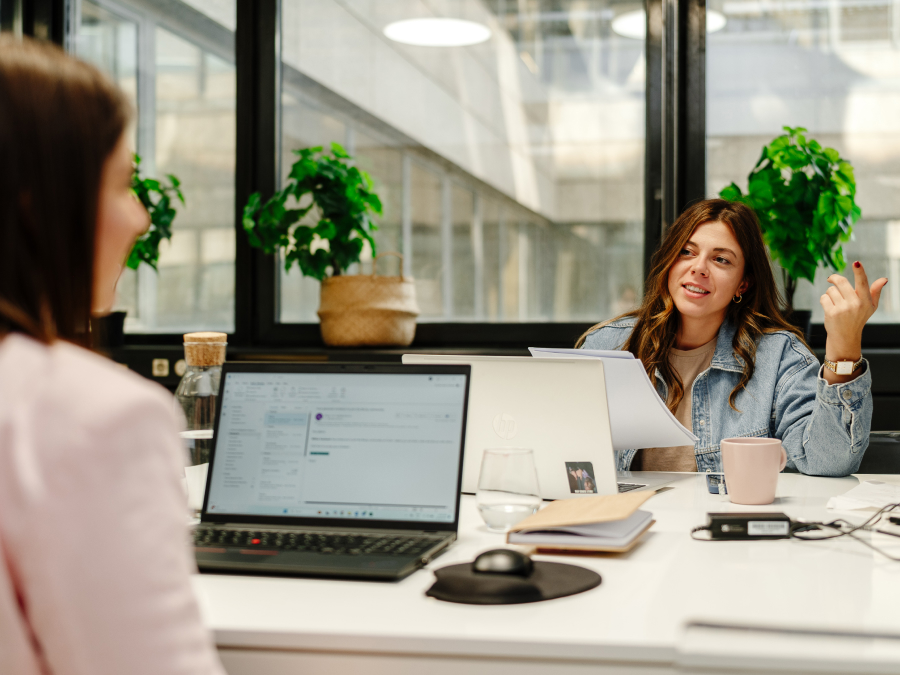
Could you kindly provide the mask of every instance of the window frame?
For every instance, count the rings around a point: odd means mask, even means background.
[[[535,345],[571,347],[579,336],[595,322],[422,322],[418,323],[413,348],[453,349],[480,348],[521,349]],[[246,323],[251,335],[250,340],[241,344],[263,347],[296,348],[325,347],[321,340],[318,324],[282,323],[278,321],[278,270],[275,256],[265,256],[255,249],[251,252],[255,304],[251,320]],[[278,79],[268,73],[278,73],[278,0],[263,0],[246,9],[248,23],[253,27],[257,50],[252,67],[248,62],[246,74],[259,85],[267,77],[254,102],[256,119],[277,120]],[[655,69],[653,78],[648,67],[646,116],[647,140],[653,132],[657,137],[663,120],[649,114],[651,98],[662,98],[662,69]],[[655,247],[662,237],[662,223],[657,209],[645,211],[644,277],[648,269],[648,241]],[[272,138],[272,149],[271,168],[256,176],[258,189],[264,198],[275,192],[277,150],[281,138]],[[664,158],[661,153],[649,150],[645,151],[645,172],[659,174]],[[661,55],[659,45],[648,39],[645,45],[645,55],[649,64],[651,54]],[[647,34],[661,36],[662,15],[648,13],[648,25],[651,20],[660,24]],[[238,96],[241,96],[241,41],[237,42],[238,74]],[[238,165],[241,165],[241,104],[239,100],[238,127]],[[238,204],[243,202],[254,190],[242,190],[238,187]],[[259,33],[257,26],[264,25],[275,29],[276,35]],[[242,0],[238,0],[238,34],[242,29]],[[238,270],[237,286],[242,289],[248,285],[241,282],[241,270]],[[244,238],[239,236],[239,246],[249,247]],[[656,189],[647,187],[646,194],[656,193]],[[268,148],[263,159],[270,162]],[[270,128],[278,130],[277,122]]]
[[[235,276],[235,332],[228,337],[234,346],[282,351],[324,349],[317,324],[280,323],[277,319],[278,289],[277,259],[250,247],[242,228],[242,207],[250,194],[259,190],[265,198],[276,191],[280,141],[280,123],[277,97],[280,81],[279,0],[237,0],[237,25],[235,33],[236,99],[236,157],[234,222],[236,241]],[[646,55],[644,273],[646,278],[652,255],[669,225],[689,203],[705,197],[706,141],[705,71],[706,49],[706,0],[646,0]],[[498,348],[519,349],[534,344],[569,346],[591,323],[520,322],[438,323],[419,323],[413,348]],[[65,47],[79,0],[21,0],[21,12],[14,16],[6,2],[0,15],[3,29],[50,40]],[[863,349],[897,347],[900,324],[877,323],[868,325],[863,336]],[[130,333],[125,336],[126,345],[178,345],[182,334]],[[811,346],[824,348],[825,334],[823,324],[812,324]]]
[[[93,4],[121,20],[134,23],[136,27],[136,88],[135,151],[150,168],[151,174],[156,155],[156,118],[153,114],[148,118],[140,114],[141,110],[157,111],[156,86],[156,53],[157,31],[163,31],[230,65],[236,58],[235,33],[198,10],[178,0],[157,0],[132,3],[115,0],[91,0]],[[49,8],[29,10],[39,16],[61,16],[65,31],[61,30],[61,41],[53,40],[71,54],[75,49],[75,41],[82,18],[82,0],[21,0],[24,5],[54,5],[53,12]],[[183,333],[155,331],[125,333],[124,344],[135,345],[181,344]],[[135,272],[141,285],[148,279],[155,283],[157,273],[146,265],[141,265]],[[227,227],[236,242],[240,239],[233,223]]]

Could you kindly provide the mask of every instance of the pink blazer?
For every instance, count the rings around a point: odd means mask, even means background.
[[[20,675],[130,675],[223,674],[211,637],[204,628],[189,579],[195,566],[188,546],[185,499],[180,481],[185,456],[177,434],[179,423],[170,395],[161,388],[92,353],[61,341],[49,346],[13,333],[0,341],[0,673]]]

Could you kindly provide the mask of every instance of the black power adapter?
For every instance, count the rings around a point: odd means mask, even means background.
[[[898,533],[876,528],[878,521],[889,512],[900,509],[900,502],[884,506],[862,523],[854,524],[839,518],[829,523],[801,521],[793,521],[783,513],[764,512],[760,513],[744,512],[722,513],[707,513],[709,521],[707,525],[693,528],[690,533],[691,538],[700,541],[787,539],[793,538],[803,541],[824,541],[842,537],[849,537],[881,554],[890,560],[900,563],[900,557],[887,552],[867,538],[858,536],[859,532],[872,532],[899,537]],[[900,516],[887,516],[891,524],[900,525]],[[698,532],[709,532],[709,538],[695,536]],[[813,531],[817,531],[812,537],[805,534]]]
[[[780,539],[791,537],[791,521],[789,517],[782,513],[763,512],[765,513],[709,513],[709,523],[707,527],[712,540]]]

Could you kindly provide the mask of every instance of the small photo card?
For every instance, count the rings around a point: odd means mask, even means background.
[[[727,489],[725,481],[724,473],[707,473],[706,478],[708,490],[710,494],[714,494],[727,495]]]
[[[597,494],[597,487],[593,467],[591,462],[567,462],[565,463],[570,490],[574,494]]]

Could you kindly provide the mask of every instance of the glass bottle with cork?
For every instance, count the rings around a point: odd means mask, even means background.
[[[187,422],[186,430],[182,435],[190,451],[192,465],[208,463],[212,442],[217,402],[222,366],[225,360],[227,344],[227,334],[218,332],[196,332],[184,334],[184,342],[186,369],[175,393],[175,398],[181,406]]]

